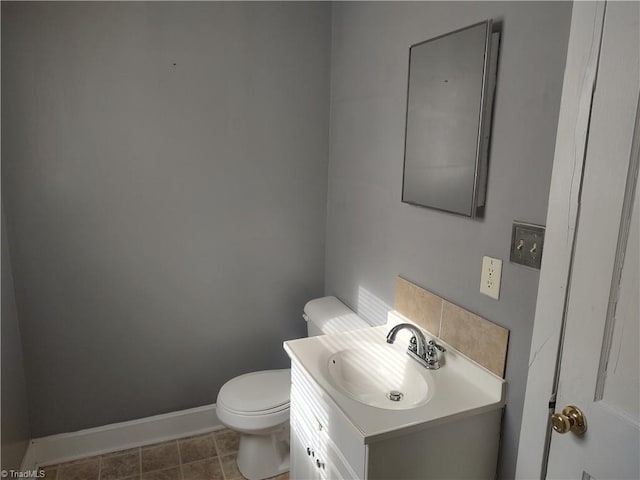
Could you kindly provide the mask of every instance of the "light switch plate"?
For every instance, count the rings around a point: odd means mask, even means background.
[[[502,260],[486,256],[483,256],[480,292],[488,296],[497,300],[499,299],[502,264]]]
[[[544,243],[545,227],[521,222],[513,222],[510,256],[510,261],[536,269],[540,269]]]

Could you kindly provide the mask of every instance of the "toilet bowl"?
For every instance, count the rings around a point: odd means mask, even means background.
[[[250,480],[261,480],[287,472],[289,468],[289,427],[290,369],[279,369],[253,372],[238,376],[225,383],[220,390],[217,397],[216,410],[219,420],[227,427],[240,433],[240,441],[237,459],[238,468],[243,476]],[[369,327],[369,325],[335,297],[325,297],[309,301],[305,306],[303,317],[307,322],[307,331],[309,336],[328,334]]]
[[[253,372],[239,376],[224,384],[218,395],[216,412],[220,421],[230,429],[240,432],[241,436],[237,459],[238,467],[243,476],[251,480],[271,477],[289,470],[289,433],[288,429],[289,409],[290,369]]]

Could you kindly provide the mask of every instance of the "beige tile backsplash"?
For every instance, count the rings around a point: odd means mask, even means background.
[[[462,308],[398,276],[396,286],[394,309],[432,334],[475,361],[500,377],[504,377],[508,342],[509,330]]]
[[[440,328],[440,324],[443,299],[436,295],[416,285],[398,277],[396,287],[394,309],[437,337]]]

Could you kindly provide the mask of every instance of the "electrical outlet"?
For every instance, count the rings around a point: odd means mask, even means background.
[[[499,299],[502,264],[502,260],[486,256],[483,256],[480,292],[497,300]]]

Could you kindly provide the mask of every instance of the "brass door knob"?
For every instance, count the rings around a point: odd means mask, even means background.
[[[564,408],[561,414],[555,413],[551,416],[551,420],[553,428],[558,433],[563,434],[570,431],[577,435],[581,435],[586,432],[587,429],[586,420],[581,410],[574,406],[570,405]]]

